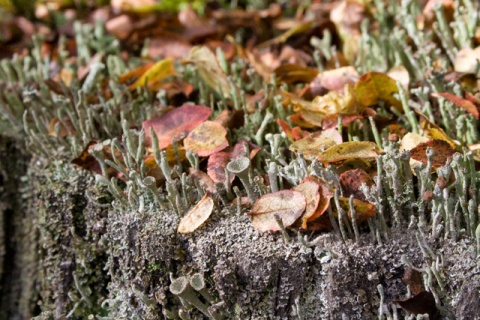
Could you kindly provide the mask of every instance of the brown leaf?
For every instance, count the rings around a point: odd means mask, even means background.
[[[212,154],[216,152],[220,151],[226,148],[229,144],[226,138],[227,130],[219,124],[215,122],[211,121],[205,121],[199,125],[188,134],[184,141],[184,145],[186,149],[190,150],[196,153],[202,157],[207,157]]]
[[[302,222],[301,229],[307,229],[307,224],[318,219],[326,210],[330,204],[330,200],[333,196],[329,186],[326,182],[315,176],[309,176],[303,180],[300,184],[293,188],[296,191],[300,191],[305,196],[307,205],[305,212],[302,217]]]
[[[435,303],[435,299],[432,293],[426,291],[422,291],[416,295],[406,300],[402,301],[392,301],[407,311],[416,315],[419,314],[428,314],[430,319],[434,320],[435,319],[440,319],[439,312],[437,308]]]
[[[249,213],[252,217],[252,223],[255,228],[261,232],[270,231],[280,231],[281,229],[276,220],[276,216],[281,219],[285,228],[293,224],[303,213],[306,207],[306,200],[301,192],[290,190],[283,190],[277,192],[266,194],[257,200]]]
[[[420,272],[410,268],[406,267],[403,275],[402,280],[406,285],[408,285],[412,293],[415,295],[425,290],[422,276]]]
[[[427,148],[433,148],[434,154],[432,160],[432,166],[439,167],[445,165],[448,159],[452,157],[455,151],[446,141],[440,140],[431,140],[426,142],[418,144],[415,148],[411,149],[410,152],[411,158],[422,162],[426,164],[428,160],[426,153]]]
[[[312,81],[316,77],[318,73],[318,69],[303,67],[298,65],[292,64],[285,64],[275,68],[274,72],[280,84],[281,83],[308,83]]]
[[[181,220],[178,226],[177,232],[179,233],[186,234],[191,233],[201,226],[210,216],[213,211],[214,206],[214,202],[212,198],[206,194],[205,194],[201,200],[191,209],[188,212]]]
[[[353,169],[343,172],[340,176],[340,183],[342,187],[343,193],[346,198],[353,194],[354,198],[364,201],[366,201],[366,198],[364,194],[360,189],[361,185],[365,183],[369,188],[375,183],[371,176],[361,169]]]
[[[282,130],[286,135],[290,141],[294,141],[295,140],[292,133],[292,129],[288,123],[288,122],[285,121],[280,119],[276,119],[277,123],[280,127]]]
[[[214,182],[209,175],[197,169],[190,167],[189,170],[189,175],[193,178],[197,180],[201,188],[203,188],[208,194],[212,196],[216,194],[216,188]]]
[[[151,147],[152,141],[150,134],[150,127],[153,127],[159,141],[159,148],[164,149],[173,143],[173,140],[181,140],[191,131],[201,123],[208,119],[212,113],[212,109],[204,106],[190,105],[185,105],[175,109],[159,117],[143,122],[142,126],[145,131],[145,142],[147,147]]]
[[[444,98],[452,103],[457,106],[463,109],[472,115],[477,119],[479,119],[479,112],[477,108],[472,102],[468,100],[450,93],[445,92],[443,93],[433,93],[432,96],[436,97],[440,97]]]
[[[98,152],[102,153],[105,159],[113,160],[111,154],[111,150],[110,146],[105,146],[102,142],[94,141],[90,141],[82,151],[80,155],[70,162],[84,169],[88,170],[97,174],[102,174],[101,167],[96,158],[89,153],[89,150],[95,150]],[[110,177],[119,173],[116,170],[110,167],[107,167],[107,173]]]

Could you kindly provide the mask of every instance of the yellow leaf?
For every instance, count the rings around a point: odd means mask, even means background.
[[[160,81],[171,75],[175,74],[175,70],[173,60],[169,59],[165,59],[158,62],[151,67],[130,86],[129,87],[130,90],[133,90],[139,87],[143,87],[143,86],[152,84]]]
[[[208,47],[204,46],[196,46],[191,49],[188,55],[187,60],[195,64],[198,70],[200,76],[212,89],[225,96],[228,96],[231,90],[229,82],[227,77],[221,68],[218,62],[216,57],[213,53]]]
[[[188,135],[184,140],[184,145],[186,149],[188,149],[202,157],[207,157],[214,153],[222,150],[229,146],[228,140],[226,138],[227,130],[219,124],[215,122],[211,121],[205,121],[194,129]]]
[[[214,202],[211,197],[206,194],[193,208],[189,210],[187,214],[182,218],[179,224],[177,231],[179,233],[186,234],[191,233],[201,226],[204,222],[208,219],[212,212],[214,207]]]
[[[351,85],[345,85],[343,92],[331,91],[323,96],[317,96],[312,102],[311,106],[307,105],[306,107],[310,107],[309,111],[319,112],[325,115],[330,114],[343,113],[341,114],[350,113],[360,113],[355,106],[355,100],[353,94],[353,90]]]
[[[358,103],[364,107],[369,107],[377,104],[381,100],[382,100],[392,105],[399,110],[402,110],[402,106],[400,101],[396,99],[393,95],[399,92],[396,81],[387,75],[379,72],[369,72],[360,77],[354,88],[355,97]]]
[[[359,159],[363,159],[367,160],[374,159],[383,152],[374,142],[366,141],[352,141],[350,142],[345,142],[331,147],[326,150],[320,154],[317,158],[319,162],[325,163],[342,162],[348,160]]]
[[[294,142],[290,145],[289,149],[292,151],[301,151],[306,158],[315,157],[319,156],[322,152],[322,151],[342,142],[342,137],[336,129],[332,128],[332,129],[325,130],[318,132],[313,133],[309,136],[300,140]]]

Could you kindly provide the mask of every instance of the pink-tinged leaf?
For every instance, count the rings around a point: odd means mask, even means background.
[[[216,190],[214,182],[209,175],[197,169],[191,167],[190,169],[189,167],[189,174],[192,178],[196,179],[202,189],[203,189],[210,195],[214,195],[216,194]]]
[[[150,128],[152,126],[158,138],[160,149],[164,149],[173,143],[174,140],[181,140],[190,132],[200,124],[209,118],[213,111],[209,107],[194,105],[185,105],[175,109],[159,117],[143,122],[142,126],[145,131],[145,142],[147,147],[151,147],[152,143],[152,139],[150,135]]]
[[[251,211],[249,213],[252,217],[252,224],[257,230],[262,232],[269,231],[280,231],[281,229],[276,219],[277,216],[280,219],[285,227],[291,226],[302,214],[305,210],[306,206],[306,201],[305,197],[301,192],[292,190],[283,190],[276,192],[267,194],[258,199],[254,204]]]
[[[470,100],[466,99],[463,98],[450,93],[433,93],[432,96],[436,97],[440,97],[444,98],[452,103],[457,106],[463,109],[472,115],[477,119],[479,119],[479,112],[477,108]]]
[[[207,172],[211,179],[215,182],[220,183],[224,183],[226,179],[225,169],[230,160],[230,154],[227,152],[218,152],[211,155],[208,159],[207,168]],[[234,176],[232,174],[229,180],[233,181]]]

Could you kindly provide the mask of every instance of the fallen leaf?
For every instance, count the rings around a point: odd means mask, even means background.
[[[360,119],[361,119],[365,118],[361,115],[357,114],[328,114],[330,115],[325,115],[322,120],[322,127],[324,130],[332,128],[337,128],[338,126],[338,118],[341,117],[341,120],[342,126],[347,126],[354,121]]]
[[[214,182],[209,175],[197,169],[190,167],[189,170],[189,175],[193,178],[197,180],[201,188],[203,189],[211,196],[215,195],[217,193],[216,188]]]
[[[213,154],[208,158],[207,169],[207,173],[214,182],[223,183],[226,181],[225,169],[230,160],[230,153],[221,151],[223,152],[217,152]],[[232,182],[234,177],[233,175],[230,175],[230,182]]]
[[[364,194],[360,189],[363,183],[370,187],[374,184],[374,180],[368,173],[361,169],[351,169],[353,170],[348,170],[342,173],[339,178],[341,186],[342,186],[343,194],[346,198],[352,195],[357,199],[364,201],[366,201],[366,198]]]
[[[342,138],[339,132],[335,129],[329,129],[313,133],[310,135],[300,140],[294,142],[290,145],[289,149],[292,151],[301,151],[306,158],[315,157],[319,156],[323,151],[335,145],[342,143]]]
[[[208,47],[202,46],[196,46],[191,49],[188,55],[187,60],[193,63],[197,67],[200,76],[212,89],[225,96],[228,96],[231,91],[230,84],[227,77],[221,68],[218,62],[216,57],[213,53]]]
[[[310,85],[311,87],[312,94],[319,95],[331,91],[342,91],[345,85],[354,85],[358,76],[358,74],[354,67],[349,66],[347,67],[343,67],[331,70],[327,70],[322,72],[317,75]]]
[[[302,130],[300,127],[293,127],[291,133],[295,142],[296,141],[297,141],[307,137],[311,134],[310,132]]]
[[[301,113],[297,113],[295,114],[290,115],[290,120],[295,124],[303,128],[312,129],[318,126],[314,125],[307,121],[303,118]],[[321,122],[323,118],[323,115],[321,115],[319,120],[321,124]]]
[[[133,84],[129,86],[129,90],[135,90],[136,88],[143,87],[149,85],[149,86],[166,78],[174,74],[175,74],[175,70],[173,60],[169,59],[159,61],[152,66],[136,80]]]
[[[192,130],[184,140],[184,147],[189,150],[198,154],[198,156],[207,157],[214,153],[222,150],[226,148],[229,144],[226,138],[227,133],[226,129],[219,124],[215,122],[211,121],[205,121]]]
[[[288,123],[288,122],[285,121],[281,119],[276,119],[277,123],[290,141],[294,141],[295,140],[292,133],[292,129]]]
[[[382,73],[372,71],[367,73],[360,77],[354,88],[354,91],[357,102],[364,107],[369,107],[377,104],[381,100],[382,100],[392,105],[399,110],[402,110],[402,103],[394,97],[394,94],[399,93],[396,81],[387,75]]]
[[[409,89],[410,80],[410,76],[408,71],[404,66],[400,65],[401,66],[396,66],[391,68],[387,73],[388,76],[394,80],[400,82],[405,90]]]
[[[392,301],[407,311],[416,315],[421,314],[428,314],[430,319],[434,320],[436,319],[440,319],[439,312],[436,306],[435,299],[432,293],[427,291],[423,291],[406,300],[402,301]]]
[[[205,194],[201,200],[191,209],[187,213],[181,220],[178,226],[177,232],[179,233],[186,234],[191,233],[201,226],[210,216],[213,211],[214,206],[214,202],[212,198],[206,194]]]
[[[353,204],[355,212],[355,219],[357,224],[362,223],[366,221],[370,218],[376,215],[378,212],[375,207],[372,203],[367,202],[357,199],[353,199]],[[351,222],[350,199],[345,197],[339,197],[340,208],[346,213]]]
[[[472,102],[468,100],[450,93],[445,92],[443,93],[433,93],[432,96],[437,97],[441,97],[449,101],[458,107],[462,108],[463,109],[472,115],[477,119],[479,119],[479,112],[477,108]]]
[[[420,293],[425,290],[422,275],[419,271],[406,267],[403,275],[402,280],[405,284],[409,286],[411,292],[415,295]]]
[[[375,158],[383,152],[374,142],[366,141],[352,141],[350,142],[346,142],[333,146],[322,152],[318,155],[317,160],[323,163],[327,163],[342,162],[346,160],[361,159],[370,160]]]
[[[262,232],[269,231],[280,231],[281,229],[277,222],[275,216],[282,220],[284,227],[291,226],[303,213],[306,207],[306,200],[304,196],[301,192],[290,190],[283,190],[264,195],[255,202],[249,214],[252,218],[252,224],[257,230]]]
[[[331,91],[323,96],[318,96],[313,100],[310,108],[304,108],[303,109],[311,111],[320,113],[324,115],[331,114],[336,114],[340,113],[344,114],[353,113],[357,113],[357,108],[355,102],[354,91],[351,85],[346,85],[343,91],[340,92],[336,91]]]
[[[452,149],[456,149],[457,146],[454,140],[449,137],[444,131],[442,128],[431,122],[422,114],[418,113],[420,117],[420,126],[421,128],[424,132],[425,137],[426,137],[432,140],[442,140],[447,142],[452,148]]]
[[[330,200],[333,196],[329,186],[326,182],[319,178],[315,176],[309,176],[303,180],[300,184],[293,188],[295,191],[299,191],[305,196],[306,200],[306,207],[305,212],[302,217],[302,223],[301,228],[304,229],[308,228],[307,224],[318,219],[324,213],[325,213],[330,203]]]
[[[480,46],[473,49],[469,48],[465,48],[459,51],[454,61],[454,69],[456,72],[469,73],[473,73],[476,71],[478,61],[480,61]]]
[[[152,139],[150,135],[150,128],[152,126],[158,138],[160,149],[164,149],[173,143],[174,140],[180,140],[182,139],[197,126],[208,119],[212,113],[212,109],[204,106],[190,105],[186,105],[176,108],[160,117],[143,122],[142,126],[145,131],[145,143],[147,147],[151,147],[152,143]]]
[[[440,140],[431,140],[419,144],[414,148],[410,150],[411,158],[422,162],[426,164],[428,160],[426,153],[427,148],[432,148],[434,152],[432,159],[432,167],[439,167],[445,165],[448,159],[452,157],[455,151],[446,141]]]
[[[149,63],[140,66],[124,73],[124,74],[120,75],[118,79],[121,84],[126,84],[130,85],[132,84],[140,78],[146,71],[152,67],[155,63]]]
[[[285,64],[276,68],[274,71],[275,74],[279,83],[308,83],[312,81],[316,77],[318,73],[318,69],[303,67],[298,65],[292,64]]]
[[[320,183],[316,181],[316,177],[307,177],[298,185],[293,188],[293,190],[297,191],[302,193],[306,200],[306,206],[305,211],[302,217],[302,228],[306,228],[308,220],[314,215],[317,209],[321,197],[319,191]]]
[[[89,150],[94,150],[102,154],[104,158],[112,161],[111,149],[109,145],[105,145],[101,142],[95,141],[90,141],[85,147],[82,151],[79,156],[78,156],[70,162],[82,168],[101,175],[102,173],[101,167],[100,165],[94,156],[90,154]],[[118,172],[114,169],[108,166],[107,167],[107,173],[109,177],[115,176]]]

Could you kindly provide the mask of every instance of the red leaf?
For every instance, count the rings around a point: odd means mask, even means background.
[[[476,106],[470,101],[461,97],[448,93],[444,92],[446,93],[433,93],[432,96],[437,97],[442,97],[446,99],[455,105],[465,110],[472,115],[477,119],[479,119],[479,112]]]
[[[411,158],[422,162],[426,164],[428,160],[426,153],[427,148],[432,148],[434,152],[434,155],[432,159],[432,166],[437,167],[444,166],[448,159],[452,157],[455,151],[446,141],[442,140],[431,140],[426,142],[418,144],[417,146],[410,150]]]
[[[145,121],[142,125],[145,131],[145,142],[147,147],[151,147],[152,141],[150,134],[150,127],[153,127],[159,141],[159,148],[164,149],[173,143],[173,140],[180,140],[182,139],[197,126],[209,118],[213,111],[209,107],[194,105],[184,105],[184,106],[174,109],[160,117]]]

